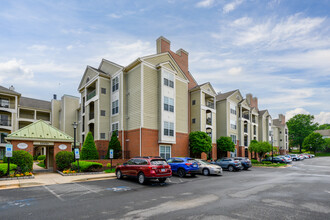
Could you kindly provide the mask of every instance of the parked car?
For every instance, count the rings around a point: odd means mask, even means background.
[[[207,176],[211,174],[220,175],[222,175],[223,172],[221,167],[217,165],[212,164],[204,160],[198,159],[194,159],[197,161],[199,168],[199,172],[204,175]]]
[[[309,159],[309,156],[305,154],[303,154],[301,155],[305,158],[303,159]]]
[[[244,157],[236,157],[233,159],[238,160],[240,161],[242,165],[244,170],[247,170],[252,167],[252,163],[251,162],[248,158]]]
[[[316,156],[314,154],[310,154],[311,158],[314,158]]]
[[[116,171],[116,175],[118,179],[122,179],[125,176],[133,177],[137,178],[140,184],[144,184],[147,180],[152,179],[157,179],[162,183],[166,181],[166,179],[171,177],[172,173],[171,168],[166,161],[167,160],[157,157],[141,157],[137,158],[133,158],[128,161],[122,165],[117,166]]]
[[[301,159],[298,155],[294,154],[292,154],[290,155],[293,161],[300,161]]]
[[[191,158],[187,157],[174,157],[176,158],[171,158],[167,160],[167,162],[171,167],[173,174],[177,174],[180,177],[184,177],[187,175],[185,174],[190,174],[191,176],[195,176],[198,172],[199,174],[199,169],[197,161]]]
[[[272,161],[272,158],[273,157],[269,157],[268,158],[261,160],[263,161],[261,162],[268,161],[272,162],[273,160],[273,163],[286,163],[285,159],[277,157],[274,157]]]
[[[306,158],[304,156],[300,154],[301,155],[298,155],[301,160],[304,160]]]
[[[211,163],[214,164],[218,165],[222,167],[222,169],[226,169],[232,172],[233,171],[239,171],[243,169],[243,167],[240,161],[233,158],[221,158],[223,159],[219,159],[214,162]]]
[[[292,159],[284,156],[277,156],[280,158],[284,159],[286,163],[292,163]]]

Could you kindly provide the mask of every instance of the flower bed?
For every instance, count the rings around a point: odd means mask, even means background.
[[[33,174],[30,172],[25,172],[27,173],[22,174],[24,173],[20,174],[11,174],[10,177],[6,177],[0,178],[0,181],[11,180],[27,179],[33,179],[35,178]]]
[[[63,176],[69,176],[84,175],[88,175],[99,174],[103,174],[106,172],[83,172],[79,173],[75,172],[74,173],[72,172],[68,173],[64,173],[61,171],[57,170],[57,172]]]

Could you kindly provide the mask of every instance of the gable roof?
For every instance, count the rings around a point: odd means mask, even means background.
[[[208,82],[198,85],[196,85],[196,86],[188,90],[191,91],[192,91],[198,88],[200,88],[200,90],[203,86],[208,85],[209,85],[209,86],[214,94],[216,94],[216,92],[210,82]]]
[[[232,95],[237,91],[239,91],[239,89],[238,89],[224,93],[218,93],[217,97],[216,95],[216,100],[219,101],[224,100],[231,96]]]
[[[269,115],[268,110],[261,110],[260,112],[259,110],[259,115],[262,116],[263,114],[267,112]]]
[[[7,136],[6,140],[31,140],[48,141],[69,142],[73,142],[73,138],[65,133],[54,127],[48,124],[44,121],[43,120],[39,120],[18,130],[12,133]]]
[[[330,136],[330,129],[325,129],[327,130],[316,130],[315,132],[319,133],[323,136]]]
[[[12,90],[9,89],[2,86],[0,86],[0,92],[6,93],[14,95],[16,95],[20,96],[21,94]]]
[[[21,97],[19,101],[19,105],[22,107],[27,107],[36,108],[40,109],[51,110],[51,102],[47,101],[41,100],[25,97]]]

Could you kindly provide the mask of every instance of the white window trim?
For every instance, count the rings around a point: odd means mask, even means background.
[[[119,115],[120,109],[119,107],[120,105],[119,99],[117,99],[111,102],[111,115],[114,116]],[[114,114],[113,115],[113,110],[112,112],[113,108],[113,102],[115,102],[118,101],[118,112]]]
[[[172,150],[171,145],[167,145],[161,144],[159,146],[159,156],[161,157],[160,147],[162,146],[167,147],[170,147],[170,154],[169,158],[173,157],[172,156],[171,152]],[[165,149],[165,155],[166,153],[166,148]]]

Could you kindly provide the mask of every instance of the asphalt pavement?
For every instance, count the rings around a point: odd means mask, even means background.
[[[0,190],[0,207],[1,219],[167,219],[293,219],[329,219],[330,213],[330,157],[323,157],[294,162],[292,167],[282,168],[253,168],[247,171],[235,172],[224,171],[224,176],[202,176],[181,178],[173,177],[162,184],[155,181],[141,186],[133,179],[127,179],[121,180],[113,179],[52,185],[46,185],[35,187]]]

